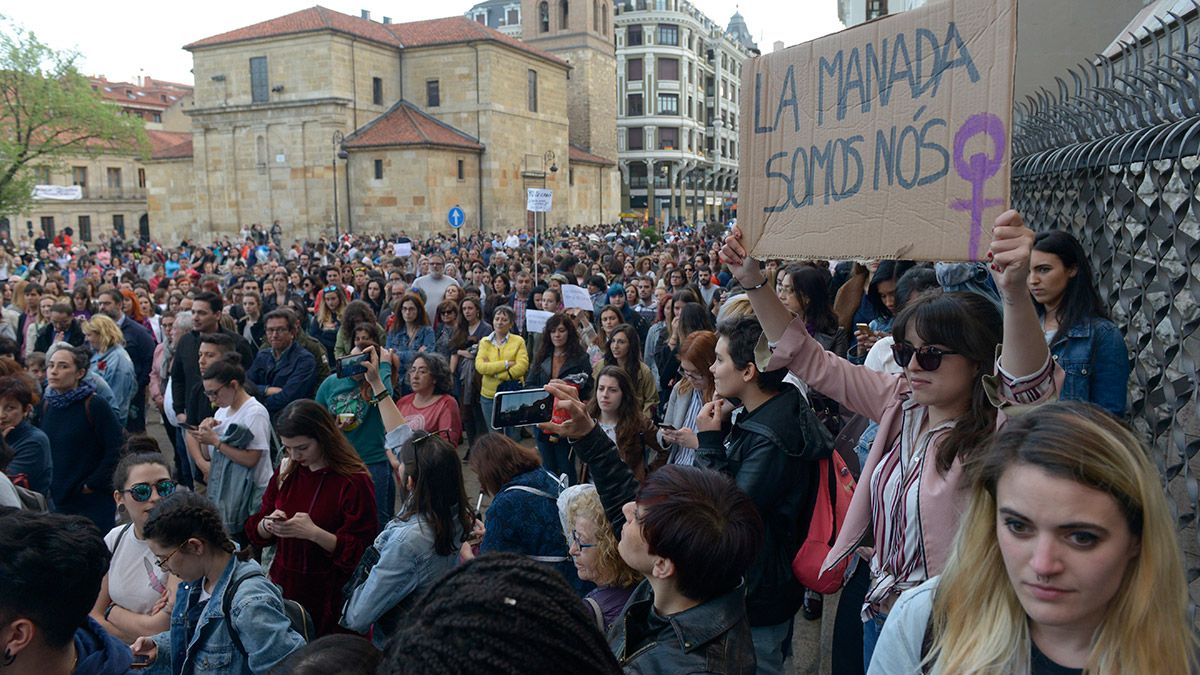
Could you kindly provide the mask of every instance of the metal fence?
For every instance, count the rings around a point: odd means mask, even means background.
[[[1183,16],[1174,15],[1147,39],[1123,43],[1121,53],[1111,58],[1099,56],[1056,79],[1057,91],[1043,90],[1016,106],[1013,139],[1013,204],[1036,229],[1065,229],[1077,237],[1091,254],[1102,296],[1108,300],[1115,322],[1124,330],[1133,365],[1130,383],[1131,422],[1149,444],[1165,480],[1182,535],[1194,600],[1200,597],[1200,533],[1195,522],[1200,509],[1200,488],[1192,461],[1200,447],[1200,425],[1197,418],[1197,365],[1200,361],[1200,216],[1200,149],[1200,30],[1186,22],[1200,13],[1200,4]]]

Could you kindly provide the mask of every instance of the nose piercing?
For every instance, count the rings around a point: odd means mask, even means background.
[[[1041,583],[1045,583],[1049,581],[1049,577],[1041,575],[1037,575],[1036,577],[1038,582]]]

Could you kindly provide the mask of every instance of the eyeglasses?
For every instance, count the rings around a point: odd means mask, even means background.
[[[129,493],[132,498],[135,502],[143,503],[149,501],[152,495],[152,490],[156,490],[160,497],[166,498],[175,492],[178,485],[176,481],[169,479],[164,479],[153,484],[147,483],[140,483],[134,484],[130,489],[120,491]]]
[[[329,292],[331,293],[337,291],[337,286],[333,285],[331,285],[326,287],[322,290],[325,292]]]
[[[204,395],[210,400],[214,399],[220,394],[221,390],[225,388],[228,384],[222,385],[214,390],[203,390]]]
[[[187,544],[186,540],[164,558],[155,560],[155,565],[161,569],[165,569],[166,566],[171,558],[183,548]]]
[[[896,342],[892,347],[893,358],[901,368],[907,368],[915,354],[917,362],[922,369],[928,371],[937,370],[941,365],[943,356],[957,354],[958,352],[944,350],[931,346],[916,348],[909,344]]]
[[[581,541],[578,534],[577,530],[571,530],[571,538],[575,546],[581,551],[590,548],[594,547],[598,544],[586,544]]]

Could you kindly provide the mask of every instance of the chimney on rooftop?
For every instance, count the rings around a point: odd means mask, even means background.
[[[363,19],[370,20],[371,16],[370,15],[370,11],[362,8],[361,13],[361,18]]]
[[[390,24],[393,22],[392,21],[391,17],[385,16],[383,18],[383,24]]]

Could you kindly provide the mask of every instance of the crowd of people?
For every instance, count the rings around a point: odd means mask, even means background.
[[[1129,359],[1121,329],[1108,316],[1083,247],[1061,230],[1035,233],[1011,210],[996,219],[986,263],[755,260],[736,226],[622,233],[609,227],[565,227],[535,243],[525,233],[459,236],[352,235],[284,246],[278,228],[248,230],[240,240],[129,245],[117,238],[93,248],[62,237],[0,254],[0,433],[0,670],[15,673],[405,673],[784,673],[788,662],[818,658],[791,652],[796,621],[833,617],[832,670],[839,673],[1194,673],[1198,665],[1182,557],[1159,472],[1125,424]],[[555,396],[554,418],[532,427],[493,427],[498,395],[540,388]],[[146,433],[148,416],[167,429],[168,448]],[[828,513],[835,478],[849,505]],[[823,595],[841,589],[836,607],[825,608]]]

